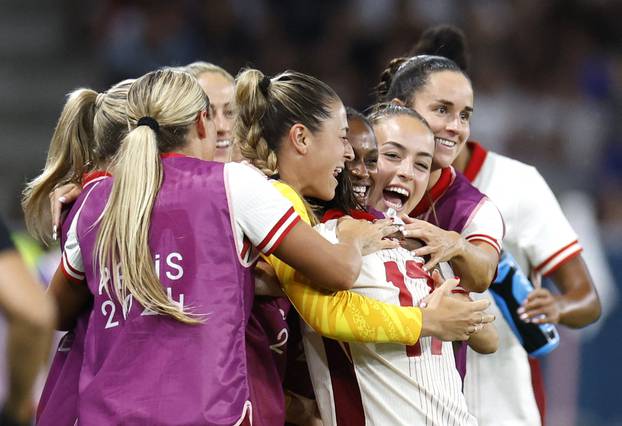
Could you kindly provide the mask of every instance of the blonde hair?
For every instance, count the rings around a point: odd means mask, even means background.
[[[236,82],[235,81],[234,77],[228,72],[223,68],[217,65],[210,63],[202,61],[197,61],[180,68],[187,72],[194,77],[198,79],[202,75],[205,73],[216,73],[221,75],[232,83]]]
[[[119,301],[123,304],[129,292],[145,308],[157,313],[168,315],[183,323],[195,324],[200,322],[194,314],[189,314],[169,299],[156,274],[150,249],[148,243],[152,209],[162,182],[162,166],[159,153],[175,150],[186,145],[186,136],[198,113],[209,108],[209,100],[193,77],[182,71],[171,69],[164,69],[148,73],[134,82],[128,91],[127,116],[130,129],[111,165],[114,180],[109,198],[102,214],[96,242],[95,254],[100,272],[112,265],[112,279],[110,283]],[[159,128],[154,129],[145,125],[137,126],[140,118],[148,117],[157,122]]]
[[[86,88],[78,89],[68,95],[68,99],[62,111],[50,143],[45,166],[41,174],[29,182],[23,192],[22,205],[28,230],[33,236],[46,243],[50,242],[51,215],[48,197],[55,187],[68,183],[80,184],[84,173],[98,168],[116,152],[126,128],[125,110],[128,88],[133,80],[125,80],[102,94]]]

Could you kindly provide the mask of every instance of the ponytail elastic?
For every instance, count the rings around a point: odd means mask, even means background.
[[[138,120],[137,127],[144,125],[148,126],[149,127],[156,133],[158,133],[159,129],[159,123],[153,118],[148,116],[144,116]]]
[[[268,97],[271,83],[271,79],[267,76],[263,76],[263,77],[259,83],[259,87],[262,93],[265,97]]]

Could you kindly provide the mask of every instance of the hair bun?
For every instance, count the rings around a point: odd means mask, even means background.
[[[466,38],[462,30],[452,25],[438,25],[425,30],[416,44],[411,51],[411,55],[433,55],[445,57],[453,61],[465,72],[468,68],[469,62]]]

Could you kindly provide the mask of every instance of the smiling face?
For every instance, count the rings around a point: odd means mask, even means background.
[[[434,139],[430,130],[421,121],[414,117],[406,115],[397,115],[384,118],[373,125],[379,152],[377,172],[375,176],[374,183],[369,199],[369,205],[381,211],[387,211],[390,207],[398,213],[409,213],[418,203],[422,198],[428,184],[434,151]]]
[[[234,99],[234,83],[219,72],[205,72],[199,76],[198,81],[200,85],[209,98],[210,102],[210,115],[216,127],[216,151],[214,155],[214,161],[225,162],[229,160],[229,153],[232,143],[232,129],[235,116]]]
[[[470,82],[462,73],[454,71],[441,71],[430,74],[426,84],[415,93],[408,106],[414,109],[425,118],[434,132],[436,147],[434,155],[434,170],[444,168],[452,164],[464,146],[470,134],[470,118],[473,111],[473,90]]]
[[[376,138],[372,129],[363,121],[359,118],[354,117],[348,121],[349,129],[348,138],[354,154],[354,158],[345,163],[346,170],[349,174],[356,200],[362,206],[367,206],[368,202],[368,198],[372,185],[372,177],[377,172],[378,152]]]
[[[341,101],[334,101],[330,107],[330,117],[323,122],[319,130],[313,133],[307,131],[308,143],[308,151],[305,157],[305,168],[304,173],[306,178],[300,190],[302,196],[311,197],[326,201],[331,200],[334,196],[337,183],[337,177],[344,169],[344,163],[348,155],[348,140],[347,136],[348,126],[345,109]]]

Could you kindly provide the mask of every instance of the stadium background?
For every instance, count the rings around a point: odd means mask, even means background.
[[[557,194],[593,258],[607,261],[592,269],[604,303],[604,319],[582,332],[564,331],[562,346],[546,361],[550,425],[622,425],[622,407],[617,387],[622,381],[621,357],[622,308],[616,299],[622,278],[622,67],[622,1],[610,0],[241,0],[184,1],[0,0],[0,212],[16,230],[22,226],[18,197],[23,184],[43,167],[47,146],[66,93],[82,85],[101,90],[126,77],[136,77],[161,65],[181,65],[200,59],[219,64],[234,74],[242,67],[250,64],[270,74],[289,68],[312,74],[333,85],[347,105],[363,108],[373,101],[372,88],[388,60],[409,51],[423,29],[438,23],[452,23],[465,30],[471,51],[470,73],[476,90],[472,137],[492,149],[537,166]]]

